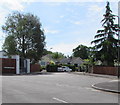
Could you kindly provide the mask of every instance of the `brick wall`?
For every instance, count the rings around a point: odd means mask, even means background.
[[[112,67],[98,66],[94,66],[93,69],[93,73],[98,74],[112,75],[116,76],[117,74],[118,68],[116,67]]]
[[[5,58],[0,58],[0,62],[2,62],[2,73],[14,73],[15,75],[16,71],[16,60],[15,59]]]
[[[40,72],[40,64],[31,64],[30,67],[30,72]]]

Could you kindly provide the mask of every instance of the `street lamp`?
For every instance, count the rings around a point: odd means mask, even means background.
[[[119,77],[120,71],[119,63],[120,61],[120,28],[119,30],[120,24],[120,2],[118,2],[118,17],[117,15],[118,19],[118,76],[117,74],[119,80],[120,75]]]
[[[118,76],[117,74],[119,80],[120,75],[119,77],[120,71],[119,65],[120,59],[120,28],[119,30],[120,24],[120,19],[118,15]],[[118,10],[118,12],[119,12],[119,11]]]

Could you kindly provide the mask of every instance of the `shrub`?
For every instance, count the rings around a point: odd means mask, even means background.
[[[46,68],[47,72],[57,72],[57,67],[58,69],[57,65],[47,65]]]

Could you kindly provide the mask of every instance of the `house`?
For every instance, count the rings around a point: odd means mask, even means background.
[[[41,66],[46,66],[46,65],[51,63],[58,64],[70,64],[80,66],[84,61],[79,57],[67,57],[69,58],[65,57],[60,59],[54,59],[52,56],[52,54],[48,54],[44,56],[43,56],[39,62]]]
[[[44,56],[43,56],[39,62],[41,66],[46,66],[48,64],[52,64],[50,63],[55,64],[58,62],[59,62],[60,59],[54,59],[52,56],[52,54],[48,54]]]
[[[80,66],[84,61],[79,57],[70,57],[68,58],[64,58],[59,61],[61,64],[69,64],[76,65]]]

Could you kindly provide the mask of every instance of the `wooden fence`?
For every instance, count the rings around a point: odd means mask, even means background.
[[[2,72],[3,73],[14,73],[15,75],[16,71],[16,59],[4,58],[0,58],[1,66],[2,70],[1,68]]]
[[[99,66],[94,66],[93,69],[93,73],[98,74],[111,75],[112,75],[116,76],[118,73],[118,67],[113,67]]]
[[[31,64],[30,67],[30,72],[40,72],[40,64]]]

